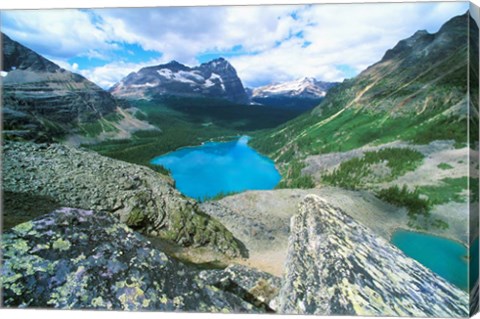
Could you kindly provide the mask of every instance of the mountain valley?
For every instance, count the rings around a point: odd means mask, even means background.
[[[91,309],[267,313],[338,315],[465,316],[469,314],[467,294],[474,288],[471,282],[461,286],[442,277],[435,269],[428,268],[392,243],[392,237],[399,231],[414,232],[444,238],[468,248],[479,231],[469,233],[470,209],[478,207],[478,92],[468,86],[478,87],[478,65],[472,65],[467,57],[478,48],[478,28],[469,13],[449,19],[435,34],[420,30],[385,52],[381,60],[343,82],[327,82],[308,77],[254,88],[246,88],[232,63],[221,57],[192,67],[174,61],[142,68],[127,75],[106,91],[81,75],[69,72],[2,33],[2,66],[3,152],[2,167],[4,264],[0,279],[4,281],[4,307],[50,307],[68,309]],[[272,189],[248,189],[238,192],[221,192],[209,198],[191,198],[180,192],[172,170],[154,163],[154,158],[190,147],[239,140],[239,136],[280,174],[282,180]],[[230,161],[223,148],[212,148],[211,153],[221,161]],[[194,151],[188,159],[207,166],[213,164]],[[216,176],[222,171],[212,166],[207,168]],[[203,183],[217,183],[213,177]]]

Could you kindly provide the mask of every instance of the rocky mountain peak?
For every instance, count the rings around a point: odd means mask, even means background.
[[[137,72],[129,75],[113,86],[110,90],[114,95],[124,98],[142,98],[149,99],[164,96],[198,97],[219,98],[226,99],[238,103],[246,103],[248,99],[244,88],[234,68],[228,61],[223,58],[219,58],[194,67],[189,67],[176,61],[171,61],[165,64],[143,68]]]
[[[238,77],[237,73],[234,67],[225,59],[221,57],[211,61],[201,64],[198,68],[203,71],[209,73],[215,73],[220,75],[223,77],[232,78],[238,78]]]
[[[303,77],[296,80],[280,83],[273,84],[257,88],[253,90],[252,95],[253,98],[286,97],[295,97],[315,99],[323,98],[329,89],[337,83],[319,81],[312,77]]]
[[[462,15],[456,16],[452,18],[448,21],[442,25],[438,32],[440,34],[445,32],[452,33],[459,32],[464,32],[465,26],[470,17],[470,16],[468,11]]]
[[[59,66],[52,62],[44,58],[35,52],[28,48],[13,40],[5,34],[1,32],[2,44],[2,71],[9,72],[13,70],[28,70],[38,72],[55,72],[61,70]]]
[[[227,69],[231,69],[235,70],[231,64],[225,59],[222,57],[221,57],[202,64],[201,67],[203,66],[218,70]]]
[[[392,60],[390,59],[401,58],[411,53],[431,55],[433,58],[437,58],[437,54],[439,50],[446,50],[451,51],[456,49],[463,44],[466,43],[467,31],[467,21],[468,17],[466,14],[454,17],[444,24],[437,33],[432,34],[424,30],[419,30],[410,37],[406,39],[399,41],[395,47],[387,51],[381,61]]]
[[[311,77],[304,77],[302,78],[301,78],[297,81],[304,83],[314,83],[318,81],[315,78]]]
[[[165,66],[175,66],[182,65],[182,66],[184,65],[175,60],[171,60],[171,61],[165,64]]]
[[[435,37],[435,35],[429,33],[425,30],[420,30],[408,38],[400,41],[396,46],[391,49],[387,50],[387,51],[382,59],[384,61],[400,57],[413,51],[414,50],[427,45],[433,41]]]

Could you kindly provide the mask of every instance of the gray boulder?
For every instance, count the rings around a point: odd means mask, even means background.
[[[245,266],[237,265],[232,265],[223,270],[208,270],[200,272],[199,277],[207,283],[223,290],[231,292],[245,300],[247,300],[257,307],[267,312],[275,312],[276,308],[274,298],[278,295],[281,285],[281,278]]]
[[[369,229],[355,221],[339,209],[330,205],[317,196],[308,195],[301,204],[299,214],[292,218],[285,278],[278,300],[279,312],[293,314],[392,316],[445,317],[468,317],[468,297],[467,293],[453,286],[414,260],[406,256],[398,249],[385,240],[373,234]]]

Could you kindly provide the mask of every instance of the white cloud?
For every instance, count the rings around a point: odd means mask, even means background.
[[[126,63],[122,61],[112,62],[107,64],[103,66],[80,70],[75,71],[92,81],[104,89],[108,89],[124,77],[131,73],[131,72],[135,72],[144,67],[154,65],[160,64],[166,62],[163,60],[151,60],[140,63]]]
[[[89,13],[84,11],[74,10],[20,10],[16,11],[8,11],[2,12],[2,32],[4,32],[16,40],[45,55],[53,56],[59,58],[68,58],[77,55],[86,54],[91,50],[107,50],[112,49],[112,45],[108,43],[108,35],[94,24]]]
[[[411,35],[418,29],[426,29],[435,33],[442,24],[455,15],[464,13],[468,7],[465,3],[445,3],[336,4],[325,4],[309,6],[252,6],[122,9],[23,11],[12,11],[2,14],[2,30],[18,41],[51,58],[69,70],[76,70],[103,87],[108,87],[141,66],[174,59],[189,65],[197,64],[196,57],[200,54],[208,52],[229,52],[234,47],[240,45],[245,54],[229,58],[247,86],[258,85],[273,81],[282,81],[307,76],[313,76],[321,80],[338,81],[347,76],[338,66],[342,65],[358,72],[379,60],[387,50],[395,45],[398,41]],[[124,43],[140,45],[144,49],[162,52],[162,59],[128,64],[129,49],[121,49]],[[105,65],[98,67],[75,66],[65,61],[74,56],[80,56],[105,60]],[[293,36],[301,31],[302,36]]]
[[[300,28],[289,14],[298,7],[294,6],[261,6],[245,7],[219,7],[140,9],[118,9],[98,10],[94,12],[101,16],[106,25],[105,29],[115,38],[122,39],[127,42],[140,44],[144,49],[158,51],[186,63],[193,63],[197,54],[208,51],[227,51],[238,44],[248,51],[255,51],[268,49],[274,46],[276,42],[285,39],[292,31]]]
[[[71,64],[63,60],[56,59],[55,57],[51,57],[45,56],[45,57],[59,66],[64,69],[73,72],[77,72],[78,66],[76,67],[73,65],[76,63]]]
[[[297,13],[298,18],[303,24],[303,40],[293,39],[282,44],[279,48],[263,51],[258,55],[251,57],[242,56],[231,59],[232,64],[236,67],[240,76],[247,85],[257,85],[263,82],[268,82],[270,77],[275,81],[282,81],[307,76],[311,76],[328,81],[341,81],[348,75],[337,69],[337,65],[347,65],[358,72],[370,65],[380,60],[386,51],[394,46],[401,40],[410,36],[419,29],[426,29],[430,32],[436,32],[441,25],[456,14],[463,14],[467,9],[467,5],[460,3],[399,3],[397,4],[368,4],[322,5],[307,7]],[[308,47],[302,48],[304,41],[312,42]]]

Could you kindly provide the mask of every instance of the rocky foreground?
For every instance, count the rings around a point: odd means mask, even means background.
[[[465,317],[468,313],[468,295],[448,283],[405,255],[385,240],[378,237],[341,211],[313,194],[303,200],[298,213],[292,221],[285,275],[281,278],[243,266],[232,265],[224,269],[200,270],[169,257],[160,250],[152,246],[148,240],[122,223],[110,213],[68,208],[64,208],[17,226],[4,234],[2,246],[4,261],[1,276],[4,292],[4,305],[8,307],[50,307],[68,309],[96,309],[231,312],[272,312],[294,314],[430,316],[439,317]]]
[[[12,194],[20,194],[23,202],[27,196],[44,196],[54,201],[61,207],[74,207],[111,213],[128,226],[144,234],[161,238],[185,246],[206,246],[229,256],[237,256],[241,254],[241,245],[223,225],[203,212],[194,201],[183,196],[176,190],[170,178],[145,167],[107,158],[94,153],[57,144],[37,144],[5,141],[3,148],[3,190]]]
[[[63,208],[32,221],[21,224],[3,235],[3,265],[1,275],[4,307],[49,307],[67,309],[99,309],[222,312],[260,312],[273,311],[268,307],[269,297],[279,289],[281,279],[239,266],[233,266],[223,270],[195,270],[169,257],[162,252],[153,248],[143,236],[132,230],[108,213],[67,208]]]

